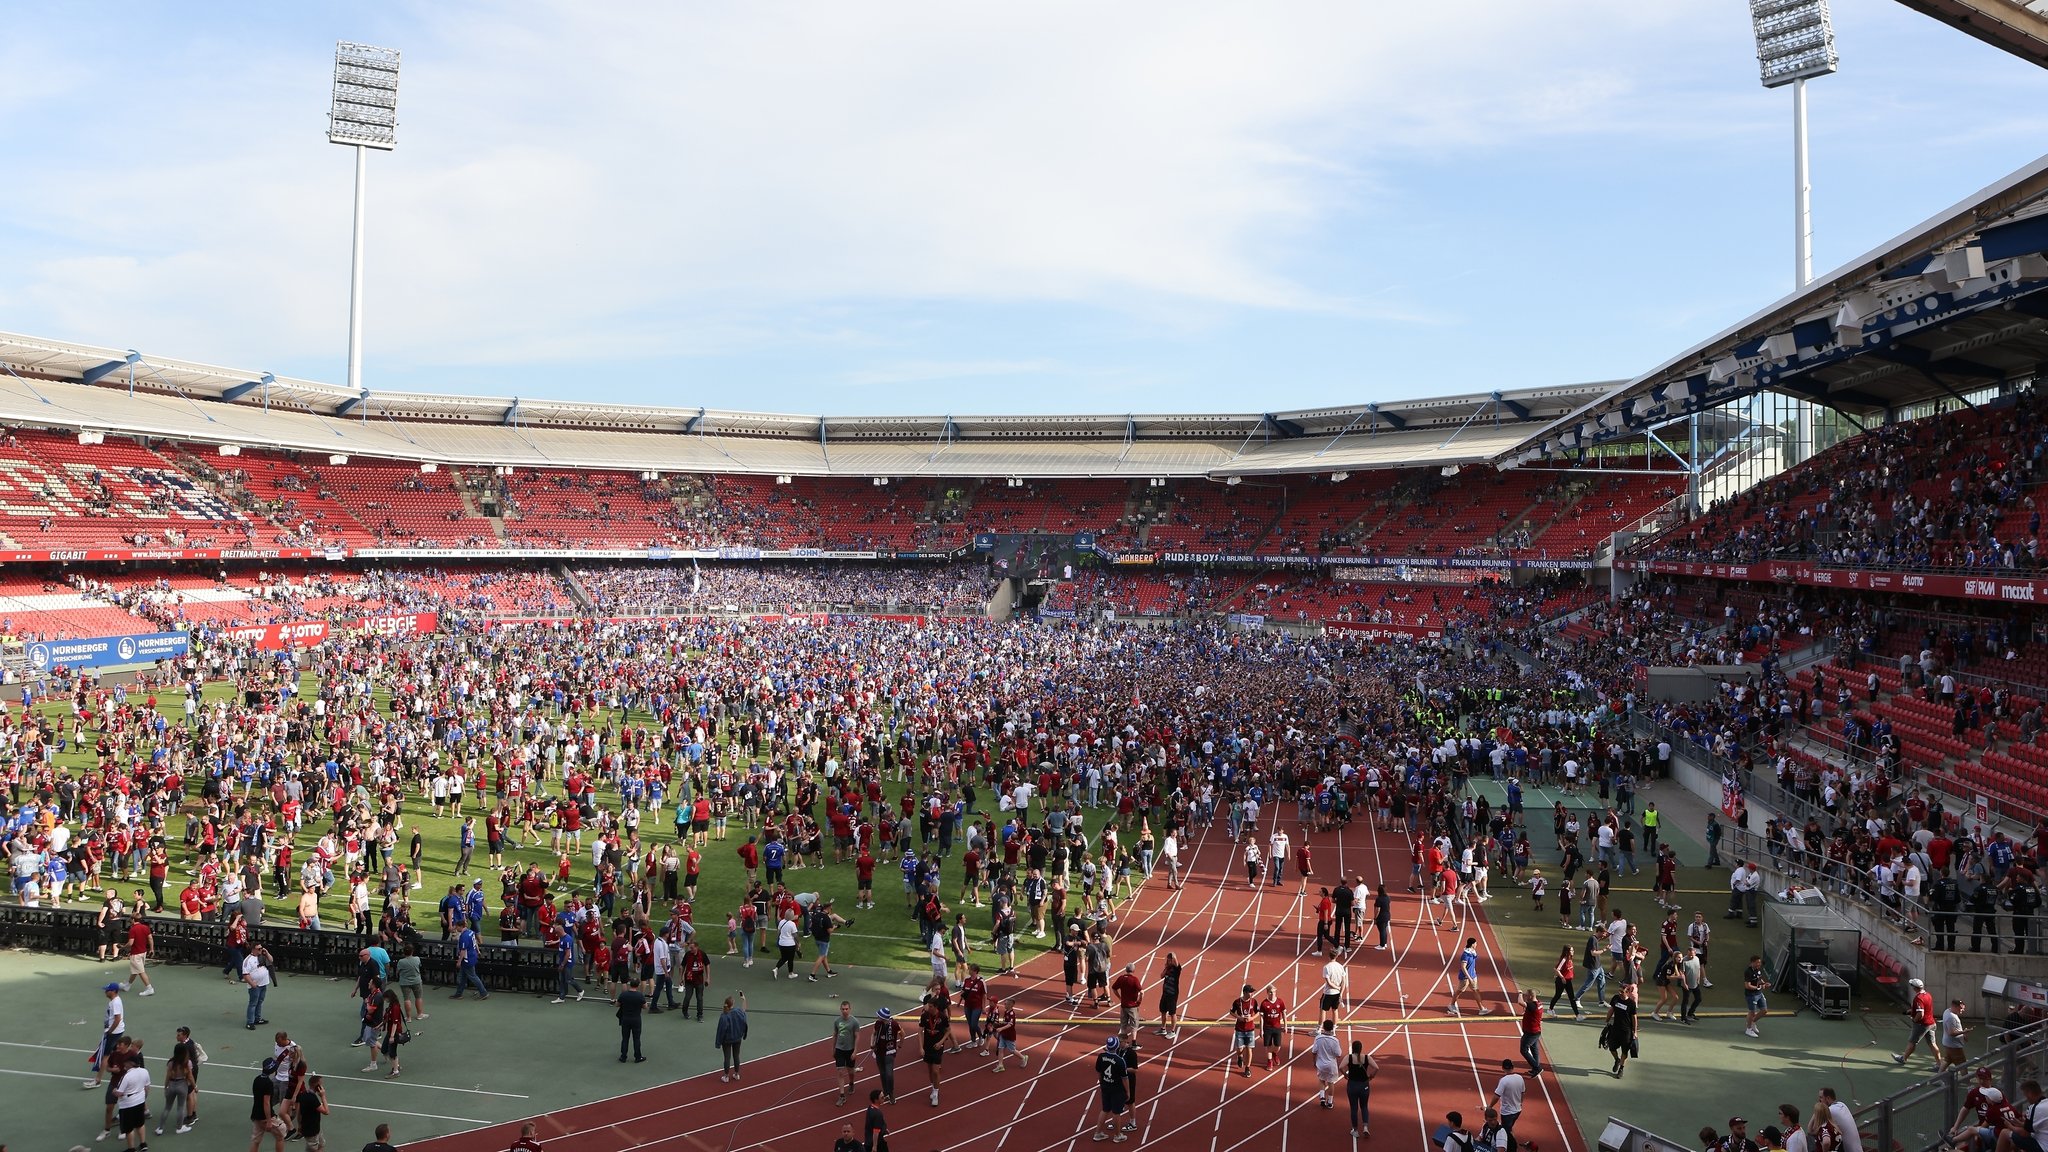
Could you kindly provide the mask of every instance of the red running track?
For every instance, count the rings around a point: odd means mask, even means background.
[[[1291,875],[1283,886],[1249,890],[1236,854],[1221,825],[1198,836],[1181,890],[1168,887],[1163,867],[1122,910],[1114,931],[1114,963],[1135,962],[1147,981],[1146,1010],[1156,1005],[1156,970],[1169,949],[1183,964],[1181,1040],[1171,1043],[1143,1031],[1143,1063],[1131,1147],[1276,1152],[1349,1143],[1348,1109],[1339,1083],[1334,1111],[1319,1108],[1311,1048],[1322,959],[1314,955],[1314,910]],[[1314,838],[1315,865],[1324,878],[1361,875],[1376,886],[1383,876],[1395,886],[1393,948],[1357,950],[1350,960],[1353,1002],[1337,1030],[1345,1046],[1362,1039],[1382,1066],[1372,1092],[1372,1136],[1358,1143],[1413,1149],[1455,1108],[1476,1132],[1504,1059],[1517,1057],[1519,1027],[1505,1000],[1506,961],[1482,917],[1431,927],[1420,900],[1404,892],[1410,859],[1404,836],[1359,824]],[[1048,953],[1028,962],[1017,977],[991,982],[993,993],[1021,999],[1019,1042],[1030,1064],[999,1074],[972,1053],[950,1055],[944,1065],[940,1107],[931,1108],[909,1018],[889,1141],[895,1150],[970,1148],[983,1152],[1075,1152],[1089,1146],[1098,1114],[1092,1063],[1116,1016],[1066,1007],[1059,957]],[[710,1074],[533,1118],[550,1152],[810,1152],[830,1148],[843,1122],[859,1123],[866,1092],[879,1083],[865,1058],[853,1100],[839,1108],[828,1039],[748,1062],[744,1083],[722,1083]],[[1242,985],[1270,982],[1294,1008],[1283,1059],[1269,1072],[1256,1062],[1251,1077],[1227,1072],[1230,1026],[1218,1022]],[[1517,1137],[1563,1152],[1582,1147],[1559,1088],[1548,1073],[1531,1081]],[[1447,969],[1466,936],[1479,938],[1486,998],[1498,1016],[1445,1015]],[[503,1152],[518,1136],[516,1121],[409,1145],[432,1152]],[[1262,815],[1262,836],[1294,807],[1281,803]]]

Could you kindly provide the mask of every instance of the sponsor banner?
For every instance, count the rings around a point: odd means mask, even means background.
[[[1159,558],[1162,563],[1177,564],[1193,563],[1216,564],[1253,564],[1280,567],[1313,567],[1318,561],[1317,557],[1291,554],[1279,555],[1169,552],[1161,554]]]
[[[1385,624],[1333,620],[1324,622],[1325,632],[1341,634],[1347,637],[1372,641],[1384,641],[1402,639],[1440,639],[1444,636],[1441,628],[1417,625]]]
[[[1776,561],[1752,564],[1652,561],[1638,563],[1638,568],[1652,573],[1736,580],[1767,579],[1775,582],[1864,591],[1892,592],[2027,604],[2048,603],[2048,578],[2026,576],[1972,575],[1957,573],[1915,573],[1837,568],[1802,562]]]
[[[346,630],[367,632],[382,636],[407,637],[430,634],[438,629],[438,614],[433,612],[375,614],[346,622],[341,626]]]
[[[333,628],[325,621],[295,621],[282,623],[220,626],[216,631],[229,642],[248,644],[263,650],[276,650],[315,646],[329,638]]]
[[[159,632],[33,642],[27,645],[25,654],[31,667],[39,672],[60,667],[73,669],[105,666],[143,664],[184,656],[189,650],[189,636],[183,632]]]
[[[337,622],[311,620],[263,624],[231,625],[218,627],[214,630],[230,642],[249,644],[263,650],[279,650],[317,646],[342,633],[366,632],[384,636],[407,637],[431,633],[438,628],[438,615],[432,612],[379,614]]]
[[[671,549],[663,547],[650,547],[647,551],[647,559],[651,561],[666,561],[671,559],[673,554]]]
[[[1433,557],[1369,556],[1333,556],[1322,558],[1322,563],[1333,566],[1348,567],[1469,569],[1482,570],[1542,569],[1590,570],[1596,566],[1591,559],[1512,558],[1500,557]]]
[[[1267,617],[1263,614],[1231,613],[1225,617],[1228,624],[1249,628],[1263,627]]]
[[[1071,620],[1077,617],[1076,611],[1072,609],[1048,609],[1042,608],[1037,611],[1037,615],[1042,619],[1054,619]]]
[[[57,550],[0,550],[0,563],[165,561],[184,560],[251,560],[336,558],[326,549],[297,548],[249,549],[171,548],[140,547],[136,548],[104,548]]]
[[[1158,557],[1149,553],[1138,553],[1116,554],[1104,552],[1098,549],[1098,554],[1108,558],[1113,565],[1126,567],[1133,566],[1150,566],[1158,563]]]

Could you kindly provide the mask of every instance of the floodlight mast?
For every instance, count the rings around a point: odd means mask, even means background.
[[[398,50],[345,42],[337,42],[328,141],[354,148],[354,189],[347,375],[348,387],[367,421],[368,406],[361,382],[367,152],[371,148],[388,151],[395,148],[396,105],[401,54]]]
[[[1827,0],[1750,0],[1761,82],[1768,89],[1790,84],[1793,88],[1794,107],[1795,287],[1803,287],[1812,280],[1812,237],[1805,81],[1835,72],[1839,65]]]

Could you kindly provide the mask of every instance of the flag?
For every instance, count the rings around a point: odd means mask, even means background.
[[[692,577],[692,594],[695,595],[701,590],[701,570],[695,558],[692,558],[692,565],[693,572]]]

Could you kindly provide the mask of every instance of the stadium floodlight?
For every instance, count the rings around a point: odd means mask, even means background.
[[[242,450],[240,446],[231,444],[223,444],[218,446],[217,453],[223,457],[237,457],[241,454]]]
[[[1241,476],[1232,475],[1226,478],[1225,484],[1232,487],[1239,486],[1243,481]]]
[[[1006,486],[1010,488],[1019,488],[1024,486],[1024,479],[1017,477],[1009,477],[1006,481]]]
[[[793,475],[783,474],[776,476],[775,480],[778,485],[788,485],[793,483]]]
[[[349,464],[350,457],[345,454],[333,454],[328,457],[329,465],[342,466]]]
[[[438,464],[433,462],[424,462],[419,467],[420,472],[430,474],[438,472]]]
[[[1151,477],[1148,482],[1148,487],[1158,488],[1165,487],[1167,482],[1165,477]]]
[[[1839,65],[1827,0],[1750,0],[1761,82],[1767,90],[1791,84],[1794,94],[1795,270],[1795,287],[1804,287],[1812,278],[1812,242],[1805,83],[1808,79],[1834,73]]]
[[[102,432],[86,430],[78,433],[77,442],[82,446],[103,445],[106,436]]]
[[[400,51],[343,41],[336,46],[328,141],[354,148],[354,195],[347,381],[350,392],[361,395],[361,347],[367,155],[368,149],[394,150],[400,59]]]
[[[877,487],[887,486],[890,480],[886,477],[878,477],[872,477],[872,484]]]
[[[1331,473],[1330,478],[1331,483],[1341,483],[1349,478],[1350,473],[1346,471],[1339,471]]]
[[[1451,465],[1446,465],[1441,468],[1441,475],[1447,478],[1456,476],[1460,473],[1462,469],[1461,465],[1453,464]]]

